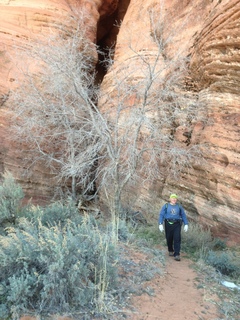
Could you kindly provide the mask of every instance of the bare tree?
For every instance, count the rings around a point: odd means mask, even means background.
[[[106,200],[110,206],[113,216],[117,216],[121,210],[123,197],[130,190],[129,185],[144,185],[163,176],[162,166],[176,177],[187,167],[191,167],[193,163],[202,159],[201,146],[190,144],[192,123],[198,118],[202,108],[198,102],[198,94],[189,92],[186,87],[186,80],[189,76],[188,71],[188,61],[180,51],[171,56],[167,57],[167,47],[174,39],[174,35],[170,34],[165,39],[163,35],[164,19],[158,16],[156,11],[152,10],[149,13],[149,23],[151,27],[152,44],[149,50],[133,45],[129,35],[128,52],[128,61],[117,64],[109,65],[109,73],[111,77],[110,91],[105,85],[103,96],[99,98],[102,113],[108,124],[111,135],[104,153],[105,157],[99,161],[99,171],[101,191],[105,193]],[[187,126],[189,136],[185,144],[180,144],[175,138],[176,129],[181,126]],[[109,81],[105,82],[109,85]]]
[[[96,54],[96,48],[88,41],[81,22],[77,28],[48,39],[47,43],[30,43],[26,53],[38,66],[37,70],[21,69],[26,81],[12,94],[14,98],[13,109],[19,120],[18,131],[24,142],[30,146],[33,152],[38,154],[34,161],[44,160],[58,178],[61,185],[70,180],[72,184],[72,197],[76,199],[78,185],[84,195],[94,190],[96,195],[100,192],[107,202],[114,220],[120,214],[123,197],[130,185],[146,182],[161,174],[161,166],[168,162],[175,175],[186,166],[191,165],[191,160],[199,157],[200,149],[191,145],[179,146],[174,139],[174,132],[179,125],[190,125],[198,113],[197,94],[190,97],[184,87],[184,80],[187,76],[187,64],[178,51],[175,57],[168,58],[165,50],[170,40],[162,37],[161,28],[165,25],[163,20],[159,26],[154,11],[150,11],[149,17],[152,41],[155,51],[150,54],[142,50],[136,50],[129,40],[129,48],[132,54],[132,64],[111,68],[113,94],[100,91],[94,86],[94,63],[93,58]],[[106,103],[107,109],[97,107],[98,100],[102,106]],[[112,62],[110,58],[107,63]]]
[[[96,48],[86,37],[82,19],[76,29],[65,31],[57,36],[49,37],[47,42],[29,42],[27,51],[22,53],[21,61],[24,61],[24,65],[19,65],[21,85],[12,93],[13,101],[13,109],[18,120],[15,126],[19,137],[35,155],[34,161],[44,161],[58,179],[58,183],[62,185],[70,179],[72,196],[76,199],[76,189],[79,184],[86,193],[94,189],[94,179],[91,173],[92,168],[96,166],[96,157],[105,139],[103,120],[101,115],[96,108],[95,102],[97,90],[94,86],[94,68],[96,53]]]

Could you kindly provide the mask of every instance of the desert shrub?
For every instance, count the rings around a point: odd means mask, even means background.
[[[213,241],[213,249],[216,250],[225,250],[227,248],[226,241],[219,238],[214,238]]]
[[[130,235],[129,228],[127,223],[126,220],[119,219],[118,226],[118,239],[121,241],[127,241],[129,239]]]
[[[203,229],[202,225],[191,223],[189,229],[187,233],[182,232],[182,250],[198,259],[201,253],[207,251],[211,250],[213,246],[213,241],[211,233],[209,229]]]
[[[10,173],[6,173],[4,176],[4,180],[0,186],[0,223],[3,228],[6,223],[10,223],[14,222],[20,210],[20,207],[21,201],[24,195],[22,188],[18,185],[16,183],[14,179]]]
[[[70,219],[76,223],[81,223],[82,217],[79,213],[78,209],[76,205],[73,201],[65,201],[64,203],[60,201],[51,204],[45,207],[36,206],[29,204],[22,206],[21,200],[23,199],[24,193],[20,185],[16,183],[14,179],[10,173],[6,173],[3,178],[2,184],[0,186],[0,223],[2,230],[6,227],[15,225],[17,227],[19,220],[23,217],[33,222],[35,222],[40,219],[42,224],[49,226],[53,226],[57,223],[63,225]],[[94,218],[92,221],[94,222]]]
[[[83,314],[96,314],[104,312],[105,302],[111,300],[111,295],[116,293],[115,288],[117,281],[117,270],[116,265],[117,249],[110,236],[112,234],[107,230],[100,230],[95,219],[90,216],[81,216],[75,204],[70,201],[66,203],[57,202],[45,207],[29,205],[22,207],[20,206],[23,195],[22,189],[15,182],[11,175],[5,177],[0,190],[0,212],[1,222],[6,222],[0,236],[0,314],[3,319],[18,319],[21,314],[31,312],[38,314],[76,312]]]
[[[18,228],[9,228],[6,236],[0,236],[0,284],[3,289],[0,293],[1,307],[13,319],[32,309],[38,314],[72,312],[80,311],[97,313],[100,305],[113,292],[116,285],[116,247],[112,245],[111,239],[99,230],[87,217],[79,224],[69,221],[62,227],[56,224],[52,226],[43,225],[40,220],[32,222],[22,217],[19,222]]]
[[[218,271],[217,271],[215,267],[211,266],[201,259],[193,266],[197,269],[199,277],[196,279],[200,282],[199,284],[199,288],[205,288],[206,292],[210,292],[209,296],[215,295],[217,294],[219,298],[217,303],[221,316],[221,317],[217,319],[235,320],[239,319],[240,290],[228,290],[222,285],[222,281],[226,278],[231,281],[228,277],[224,276]],[[240,283],[237,280],[236,284]]]
[[[240,266],[235,259],[234,255],[230,252],[228,251],[224,252],[214,251],[211,250],[206,257],[206,263],[212,266],[218,271],[222,274],[225,275],[235,278],[238,278],[240,275]]]
[[[225,241],[218,238],[213,238],[209,229],[205,229],[201,226],[196,224],[191,224],[187,233],[182,233],[182,250],[191,255],[195,260],[199,259],[203,261],[208,265],[213,267],[223,275],[227,275],[235,279],[239,278],[240,274],[240,265],[238,256],[235,257],[234,253],[229,250],[226,250],[227,246]]]
[[[155,225],[146,225],[138,227],[135,231],[135,238],[142,242],[144,241],[146,246],[148,245],[152,246],[153,245],[157,245],[159,244],[161,240],[165,239],[164,235],[160,233],[158,229],[158,225],[157,224]]]
[[[75,203],[71,201],[69,202],[63,202],[59,201],[51,204],[45,207],[31,205],[27,205],[18,217],[23,217],[28,219],[29,221],[34,222],[41,221],[42,225],[46,226],[50,226],[59,225],[64,226],[69,220],[73,221],[77,224],[82,222],[83,216],[79,214],[78,208],[76,207]],[[93,221],[94,224],[94,218]]]

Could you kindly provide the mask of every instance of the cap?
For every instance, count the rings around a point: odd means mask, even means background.
[[[171,194],[170,196],[170,200],[172,198],[176,198],[177,199],[179,197],[175,194]]]

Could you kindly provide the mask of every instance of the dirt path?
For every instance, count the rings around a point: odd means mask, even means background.
[[[146,286],[151,286],[154,290],[154,295],[150,296],[146,294],[133,298],[133,304],[136,310],[130,317],[131,320],[183,320],[212,320],[219,319],[217,308],[213,301],[217,297],[212,297],[202,288],[197,288],[197,273],[191,267],[191,261],[182,255],[182,258],[180,262],[175,261],[173,257],[169,257],[166,252],[166,268],[163,276],[157,276],[149,282],[145,283]]]

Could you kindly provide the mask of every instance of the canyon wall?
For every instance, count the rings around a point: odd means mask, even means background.
[[[1,104],[0,115],[0,172],[10,171],[22,185],[28,197],[32,197],[36,202],[49,199],[55,186],[51,183],[51,174],[44,166],[36,165],[31,175],[25,175],[24,160],[18,151],[26,147],[8,142],[10,116],[8,112],[9,92],[14,89],[16,69],[11,58],[14,54],[14,46],[23,47],[29,37],[46,37],[50,32],[56,32],[63,27],[67,17],[77,11],[86,10],[86,23],[89,27],[89,39],[95,43],[101,43],[106,46],[112,46],[116,38],[114,64],[103,78],[101,91],[112,97],[118,92],[113,83],[116,71],[125,68],[135,68],[136,53],[144,52],[147,58],[156,55],[156,45],[152,39],[149,13],[153,8],[164,21],[163,36],[172,38],[165,54],[170,57],[179,52],[189,60],[189,77],[188,90],[190,95],[196,93],[208,119],[191,123],[189,147],[200,143],[205,146],[202,160],[189,169],[184,171],[176,178],[169,174],[167,163],[162,169],[163,178],[159,177],[144,186],[139,185],[137,192],[130,189],[128,202],[131,201],[131,194],[137,193],[141,195],[136,204],[136,210],[141,210],[148,221],[156,221],[160,207],[168,198],[170,192],[177,193],[188,214],[191,219],[210,226],[216,235],[220,235],[229,240],[239,241],[240,211],[240,152],[239,73],[239,52],[240,30],[239,25],[240,1],[183,0],[162,1],[148,0],[114,1],[108,0],[76,1],[26,0],[0,2],[0,39],[1,43],[0,68],[1,72],[0,85]],[[176,128],[175,139],[178,144],[186,145],[186,128]],[[132,69],[133,83],[137,78],[137,70]],[[119,30],[114,25],[116,20],[120,21],[123,17]],[[108,104],[105,100],[101,108],[108,109]]]
[[[203,106],[206,117],[205,121],[198,121],[191,124],[190,147],[200,143],[205,146],[202,160],[191,168],[180,174],[177,178],[168,173],[167,163],[163,170],[162,175],[163,179],[156,179],[146,186],[139,186],[141,197],[138,201],[139,210],[143,210],[149,219],[156,217],[161,206],[168,198],[171,192],[179,194],[180,201],[187,210],[190,217],[194,220],[211,227],[215,234],[239,241],[240,201],[239,179],[240,173],[239,138],[240,126],[238,94],[239,90],[239,42],[240,38],[239,19],[240,1],[165,1],[164,6],[160,7],[158,1],[140,1],[132,0],[127,11],[118,36],[114,65],[105,77],[102,84],[102,90],[112,95],[114,91],[112,84],[117,70],[123,69],[126,65],[130,68],[138,58],[136,53],[144,52],[151,57],[156,51],[156,45],[151,36],[149,20],[149,11],[153,8],[159,11],[159,17],[164,16],[164,32],[166,37],[170,34],[173,39],[167,49],[166,55],[170,56],[179,51],[189,58],[189,80],[188,91],[197,92],[199,99],[199,105]],[[179,126],[176,130],[175,139],[182,145],[186,142],[185,130]],[[108,108],[105,100],[104,109]],[[132,189],[130,194],[135,193]],[[136,76],[137,72],[132,77]]]
[[[25,52],[28,47],[30,41],[44,41],[62,31],[70,29],[73,20],[84,19],[85,30],[89,40],[95,44],[106,36],[110,27],[106,22],[106,17],[111,17],[116,10],[119,0],[62,0],[58,1],[54,0],[18,0],[14,1],[0,1],[0,70],[1,74],[0,81],[0,174],[10,171],[18,182],[20,182],[28,198],[37,203],[42,203],[47,202],[51,199],[55,192],[56,183],[54,177],[46,166],[42,163],[36,163],[30,169],[28,160],[30,156],[27,145],[18,142],[18,137],[11,137],[12,132],[9,131],[12,116],[8,109],[11,104],[11,91],[15,89],[21,81],[22,74],[19,65],[23,63],[21,52]],[[98,29],[98,24],[99,20],[103,21],[102,26]],[[96,52],[94,60],[98,57]]]

